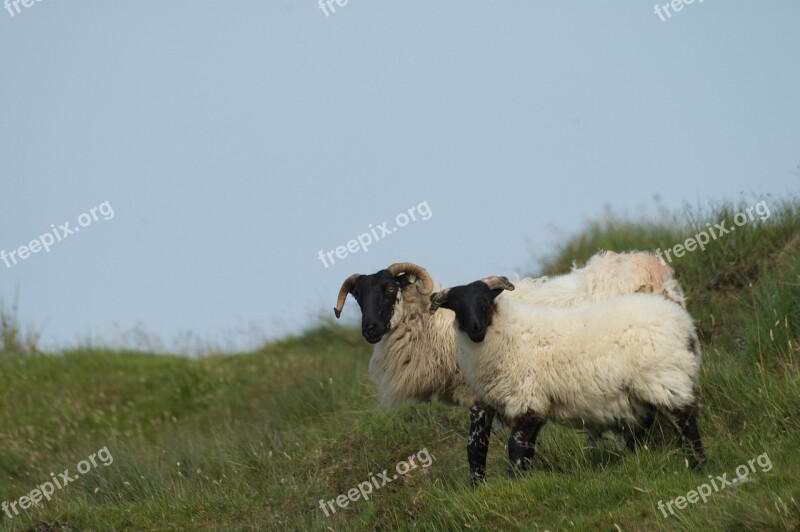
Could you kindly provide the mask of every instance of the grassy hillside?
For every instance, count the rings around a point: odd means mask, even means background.
[[[633,456],[613,439],[588,449],[584,434],[548,425],[542,432],[533,474],[513,481],[505,478],[506,431],[498,432],[491,441],[488,482],[476,490],[469,487],[465,454],[467,413],[438,405],[408,406],[393,414],[378,410],[375,390],[366,373],[371,349],[355,331],[328,324],[252,353],[189,359],[145,353],[78,350],[58,355],[30,354],[10,331],[15,325],[5,319],[0,360],[0,501],[16,501],[66,469],[74,476],[79,462],[106,447],[114,463],[100,462],[47,500],[13,518],[0,511],[1,529],[74,530],[214,529],[227,530],[361,530],[422,529],[426,530],[687,529],[749,530],[800,529],[800,205],[769,203],[769,217],[748,223],[671,262],[689,297],[689,309],[698,321],[705,355],[701,379],[705,406],[700,421],[709,459],[701,472],[688,471],[684,454],[672,446],[673,432],[657,425],[644,450]],[[548,273],[561,272],[600,249],[667,249],[721,221],[749,207],[743,203],[694,213],[689,221],[638,223],[609,219],[593,224],[558,251],[545,266]],[[327,517],[318,505],[355,487],[425,448],[434,459],[430,467],[420,467]],[[761,456],[747,478],[665,518],[658,507],[721,475],[733,478],[737,467]]]

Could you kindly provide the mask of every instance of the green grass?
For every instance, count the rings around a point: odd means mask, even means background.
[[[760,530],[800,528],[800,228],[800,206],[795,203],[770,204],[770,218],[741,228],[673,261],[701,333],[705,357],[701,377],[704,399],[701,427],[710,460],[699,473],[686,470],[686,454],[673,445],[674,433],[659,424],[638,455],[630,455],[613,439],[588,449],[584,434],[549,425],[542,431],[533,473],[512,481],[505,476],[506,430],[492,436],[487,483],[475,490],[469,486],[466,453],[467,413],[437,405],[408,406],[392,414],[377,409],[376,391],[366,372],[371,350],[356,331],[328,324],[252,353],[194,359],[137,352],[78,349],[59,355],[37,353],[34,344],[23,342],[13,315],[3,311],[0,352],[0,501],[14,501],[61,472],[105,446],[113,456],[113,463],[92,470],[36,507],[12,519],[0,514],[2,529],[69,530],[217,529],[222,530],[381,530],[404,529],[442,530],[673,529]],[[581,263],[599,249],[668,249],[713,223],[729,219],[745,205],[730,205],[691,213],[687,222],[672,220],[644,223],[606,218],[565,243],[544,266],[547,273],[564,272],[574,260]],[[319,508],[319,499],[332,499],[425,447],[435,459],[429,468],[420,468],[327,518]],[[666,519],[656,507],[719,475],[733,476],[736,467],[767,452],[773,469],[751,473],[748,482],[722,490]]]

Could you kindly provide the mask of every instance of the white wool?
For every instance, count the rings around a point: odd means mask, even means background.
[[[503,294],[496,299],[497,309],[483,343],[473,343],[466,334],[456,330],[459,362],[467,380],[483,399],[509,420],[530,412],[567,425],[612,429],[619,420],[635,424],[649,405],[672,409],[694,404],[697,398],[697,379],[701,356],[691,350],[697,339],[692,320],[688,313],[677,305],[658,297],[634,294],[569,309],[533,305],[507,297]]]
[[[452,324],[454,320],[454,312],[447,310],[430,315],[430,296],[422,296],[418,290],[422,283],[418,281],[400,291],[390,325],[390,330],[375,346],[369,365],[369,375],[377,383],[382,407],[390,409],[397,408],[407,401],[418,402],[430,402],[434,397],[447,404],[470,407],[478,401],[477,395],[467,383],[457,364],[455,340]],[[441,286],[434,280],[434,292],[441,290]]]
[[[535,304],[570,307],[590,302],[600,301],[621,295],[639,292],[660,295],[685,307],[685,299],[683,291],[674,276],[673,270],[662,260],[652,253],[640,252],[619,253],[611,252],[601,252],[591,257],[583,268],[573,268],[569,274],[552,277],[543,277],[536,279],[525,279],[514,282],[516,287],[525,291],[524,299]]]

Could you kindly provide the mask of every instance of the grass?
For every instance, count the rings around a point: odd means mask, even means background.
[[[17,310],[18,292],[10,309],[0,300],[0,356],[7,355],[13,355],[28,354],[38,352],[37,343],[38,345],[39,335],[35,330],[31,329],[24,331],[19,323]]]
[[[505,430],[492,436],[487,484],[470,489],[465,456],[467,413],[437,405],[408,406],[393,414],[381,411],[366,370],[371,350],[356,331],[327,324],[251,353],[197,359],[91,348],[44,355],[22,340],[14,314],[3,311],[0,326],[0,501],[15,501],[66,468],[75,473],[77,463],[107,446],[114,463],[98,466],[35,507],[11,518],[0,513],[0,528],[46,530],[163,530],[167,529],[270,530],[442,530],[671,529],[770,530],[800,528],[800,272],[800,205],[786,202],[770,205],[770,218],[743,226],[672,262],[689,298],[689,309],[698,322],[705,355],[701,378],[705,401],[700,423],[710,459],[700,473],[687,470],[685,453],[673,447],[674,433],[658,425],[642,451],[633,456],[613,439],[588,449],[584,434],[548,425],[542,432],[533,474],[513,481],[505,477]],[[559,249],[545,265],[546,273],[564,272],[574,260],[581,263],[599,249],[668,249],[712,223],[730,219],[746,205],[726,205],[690,213],[687,219],[640,223],[610,218],[594,223]],[[330,500],[424,448],[435,458],[430,468],[418,468],[327,518],[319,508],[319,499]],[[724,489],[666,519],[658,509],[658,501],[668,502],[719,475],[733,476],[737,466],[766,453],[772,468],[757,467],[746,482]]]

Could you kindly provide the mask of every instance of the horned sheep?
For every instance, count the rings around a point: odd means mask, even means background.
[[[495,413],[484,405],[467,381],[458,365],[454,332],[452,326],[454,315],[448,311],[430,315],[430,293],[442,288],[424,268],[412,263],[397,263],[370,275],[352,274],[342,284],[334,311],[339,319],[348,295],[353,295],[362,310],[362,334],[368,342],[375,345],[369,365],[369,374],[377,384],[381,405],[392,410],[407,402],[429,402],[435,398],[447,405],[465,407],[470,411],[470,428],[467,452],[473,483],[484,477],[489,438]],[[650,253],[632,253],[618,254],[609,252],[594,256],[585,267],[565,275],[522,282],[518,291],[508,294],[511,298],[530,298],[541,303],[566,306],[638,291],[661,294],[682,304],[682,293],[669,268]],[[589,434],[596,437],[596,429]]]

